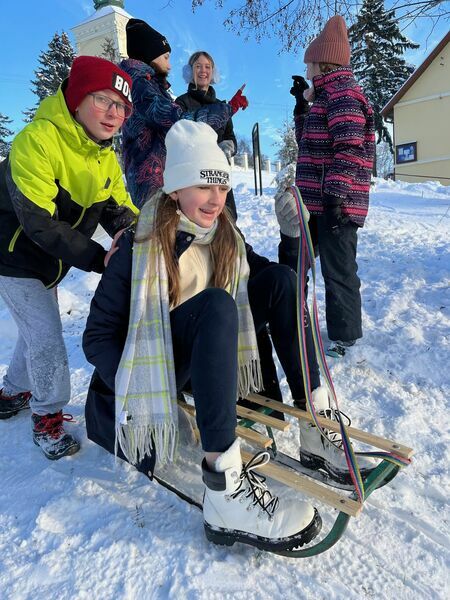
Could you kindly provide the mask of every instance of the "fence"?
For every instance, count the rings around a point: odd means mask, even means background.
[[[250,162],[248,153],[237,154],[231,158],[231,167],[237,166],[242,168],[246,171],[253,168]],[[262,162],[262,171],[273,172],[279,172],[281,169],[281,161],[272,161],[269,159],[264,159]]]

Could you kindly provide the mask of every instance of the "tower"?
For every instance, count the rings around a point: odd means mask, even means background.
[[[78,55],[103,56],[105,43],[110,40],[110,46],[115,52],[117,61],[127,56],[126,47],[126,25],[131,16],[124,10],[124,0],[94,0],[94,4],[95,12],[89,17],[78,25],[72,28],[76,43],[76,50]]]

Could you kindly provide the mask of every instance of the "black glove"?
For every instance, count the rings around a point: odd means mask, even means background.
[[[323,217],[325,221],[325,225],[328,231],[335,235],[339,234],[340,228],[348,223],[350,219],[347,215],[342,215],[341,209],[341,205],[325,205],[324,210]]]
[[[309,107],[309,103],[304,99],[303,92],[310,87],[309,86],[305,79],[301,76],[293,75],[292,78],[294,82],[290,90],[290,94],[296,98],[296,105],[294,109],[294,115],[304,114],[308,111]]]
[[[293,75],[292,78],[294,82],[290,90],[290,94],[294,96],[298,100],[303,98],[303,92],[310,87],[309,86],[305,79],[301,76]]]

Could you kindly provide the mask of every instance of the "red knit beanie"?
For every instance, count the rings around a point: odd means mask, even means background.
[[[67,86],[64,92],[66,102],[70,112],[73,114],[87,94],[101,90],[110,90],[118,94],[128,106],[132,106],[131,92],[132,82],[130,76],[112,62],[102,58],[91,56],[79,56],[74,59],[70,72]]]
[[[304,58],[304,63],[330,63],[340,65],[349,65],[350,61],[350,47],[348,39],[346,24],[342,16],[336,15],[329,19],[325,25],[323,31],[314,39],[306,50]]]

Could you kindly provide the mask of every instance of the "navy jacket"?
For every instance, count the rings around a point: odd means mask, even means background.
[[[129,191],[134,204],[140,208],[149,197],[163,185],[163,174],[166,156],[165,137],[171,126],[180,119],[185,119],[204,122],[217,131],[222,130],[231,117],[232,110],[230,104],[218,103],[203,106],[192,112],[186,112],[173,101],[168,91],[168,85],[165,79],[155,73],[154,69],[145,63],[134,59],[126,59],[120,63],[120,67],[131,76],[133,83],[132,90],[133,112],[130,118],[125,121],[122,130],[124,167]]]
[[[130,308],[132,253],[134,229],[130,228],[119,239],[118,244],[119,250],[113,254],[105,270],[92,300],[83,339],[83,350],[88,360],[95,368],[90,384],[87,397],[85,411],[88,438],[100,445],[110,452],[114,454],[115,432],[115,377],[126,340]],[[251,277],[270,264],[269,260],[256,254],[250,245],[246,244],[247,255]],[[192,242],[192,235],[178,231],[176,239],[176,254],[179,258]],[[136,468],[146,473],[153,471],[155,457],[150,457]],[[119,448],[119,457],[124,457]]]
[[[226,102],[217,99],[214,88],[210,85],[206,93],[196,89],[194,84],[190,83],[188,88],[188,92],[176,98],[175,102],[184,110],[189,112],[193,112],[202,106],[222,102]],[[232,119],[230,118],[222,129],[217,130],[218,142],[219,143],[225,140],[229,140],[233,141],[235,149],[233,155],[236,155],[237,145],[237,141],[234,132]]]

